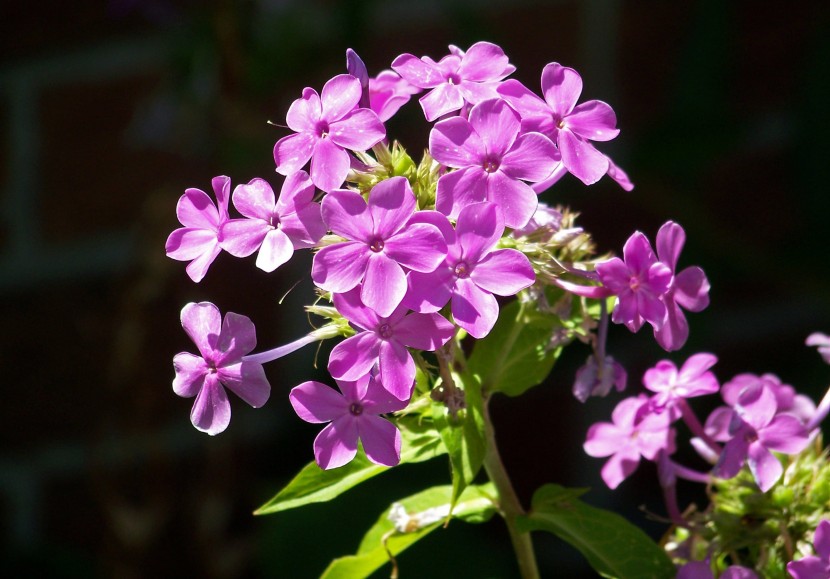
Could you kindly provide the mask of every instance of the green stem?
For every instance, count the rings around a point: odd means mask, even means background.
[[[485,430],[486,446],[484,461],[484,466],[488,476],[495,486],[498,492],[500,513],[505,520],[516,556],[522,579],[540,579],[530,533],[519,531],[516,524],[517,517],[526,514],[518,499],[500,456],[496,442],[494,428],[489,413],[488,405],[489,397],[484,399],[483,408],[483,414]]]

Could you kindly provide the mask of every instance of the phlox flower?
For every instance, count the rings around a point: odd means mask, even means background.
[[[407,277],[408,289],[403,304],[418,312],[437,312],[450,300],[453,321],[475,338],[481,339],[489,333],[498,318],[499,306],[494,295],[511,296],[535,282],[535,274],[527,256],[514,249],[494,249],[504,231],[504,224],[500,209],[494,203],[484,202],[466,206],[461,211],[454,231],[445,217],[441,213],[424,211],[416,213],[412,220],[421,218],[444,223],[442,230],[448,245],[447,257],[435,271],[428,273],[410,272]]]
[[[773,455],[771,451],[793,454],[800,452],[806,447],[810,440],[808,432],[802,422],[795,417],[785,413],[779,414],[775,393],[761,382],[757,382],[742,389],[734,406],[730,420],[728,432],[731,438],[727,441],[714,472],[716,476],[723,478],[733,478],[746,462],[760,489],[765,492],[775,484],[783,472],[783,468],[778,458]]]
[[[637,230],[626,242],[623,249],[624,260],[615,257],[596,265],[596,271],[602,284],[617,295],[617,302],[612,313],[612,322],[625,324],[631,332],[637,332],[646,320],[655,328],[661,328],[666,318],[666,307],[661,298],[669,289],[672,279],[671,269],[657,259],[646,236]]]
[[[346,150],[365,151],[385,138],[385,128],[374,112],[366,108],[357,108],[362,92],[360,81],[351,75],[343,74],[334,77],[326,83],[320,95],[311,88],[304,89],[302,97],[293,102],[287,114],[287,126],[296,133],[279,139],[274,148],[274,157],[277,171],[285,176],[298,171],[311,159],[310,177],[315,186],[327,192],[342,185],[350,169],[350,159]]]
[[[619,393],[626,389],[627,373],[623,366],[617,362],[610,356],[605,356],[601,369],[598,363],[596,355],[590,355],[586,363],[577,370],[572,391],[573,395],[581,402],[585,403],[590,396],[605,397],[613,386]]]
[[[287,177],[282,187],[278,201],[271,187],[264,179],[255,178],[246,185],[238,185],[233,192],[233,205],[246,219],[230,219],[222,226],[222,247],[235,257],[246,257],[259,249],[256,266],[269,273],[289,260],[295,249],[313,247],[327,231],[322,219],[320,205],[312,201],[315,189],[306,171],[300,171]]]
[[[440,177],[436,192],[436,209],[455,220],[463,208],[473,203],[487,201],[495,202],[503,212],[505,225],[512,228],[523,228],[534,214],[538,202],[536,194],[525,181],[538,181],[549,175],[558,160],[558,153],[552,142],[540,133],[520,134],[521,122],[518,114],[500,99],[489,99],[473,107],[468,118],[454,117],[438,122],[430,132],[429,149],[433,158],[444,165],[457,169]]]
[[[423,223],[408,223],[416,207],[416,199],[405,177],[393,177],[376,184],[370,192],[368,204],[359,193],[348,190],[336,190],[327,194],[322,203],[323,219],[334,234],[344,237],[347,241],[324,247],[315,255],[312,268],[312,279],[322,289],[337,293],[347,292],[362,282],[361,291],[362,302],[382,316],[389,316],[401,302],[406,292],[407,284],[403,267],[416,271],[426,272],[433,271],[445,258],[447,250],[443,235],[434,225]]]
[[[719,391],[719,383],[713,373],[709,369],[718,361],[714,355],[706,353],[692,355],[678,370],[674,363],[669,360],[662,360],[646,371],[643,377],[643,384],[649,390],[656,393],[651,400],[652,408],[658,411],[668,408],[672,412],[673,418],[679,418],[680,412],[676,404],[683,399],[715,393]]]
[[[377,363],[378,377],[383,387],[400,400],[409,400],[414,385],[415,365],[407,347],[430,351],[440,348],[453,336],[454,326],[437,313],[407,313],[407,307],[399,306],[387,317],[381,316],[363,304],[359,287],[346,293],[333,295],[334,307],[358,330],[357,334],[346,339],[335,346],[330,355],[328,369],[331,375],[338,380],[353,381],[370,372]]]
[[[465,52],[450,46],[450,54],[436,62],[426,56],[419,59],[411,54],[401,54],[392,63],[392,68],[411,85],[423,89],[432,89],[419,100],[427,121],[433,121],[446,114],[461,109],[465,104],[474,105],[488,99],[497,97],[496,88],[501,80],[513,72],[516,68],[508,63],[508,58],[499,46],[487,42],[476,42]]]
[[[666,306],[666,321],[660,328],[654,327],[655,340],[667,351],[679,350],[685,343],[689,334],[688,324],[682,309],[697,312],[701,311],[709,305],[709,296],[710,284],[701,267],[690,266],[677,273],[677,263],[685,241],[685,232],[681,226],[669,220],[659,229],[656,239],[657,258],[668,267],[674,276],[671,286],[662,299]]]
[[[609,171],[609,159],[592,145],[589,141],[608,141],[620,134],[616,126],[616,116],[613,110],[607,103],[597,100],[591,100],[577,105],[583,86],[581,76],[573,69],[554,62],[546,65],[542,73],[541,82],[544,101],[516,80],[505,81],[498,89],[498,93],[522,115],[524,131],[537,131],[550,137],[558,145],[564,167],[587,185],[593,184]],[[614,165],[612,177],[625,187],[626,179],[617,179],[619,169]]]
[[[678,571],[676,579],[716,579],[711,569],[711,564],[707,561],[693,561],[683,565]],[[721,573],[717,579],[757,579],[757,574],[750,569],[742,566],[733,565],[728,567]]]
[[[787,563],[787,571],[793,579],[827,579],[830,575],[830,521],[823,519],[818,525],[814,532],[813,545],[816,555],[804,557],[798,560]]]
[[[318,435],[314,442],[315,461],[323,469],[333,469],[344,465],[354,459],[360,441],[369,460],[379,465],[394,466],[400,462],[401,434],[393,424],[379,415],[404,409],[407,403],[396,398],[381,386],[377,379],[368,374],[355,381],[337,381],[341,393],[317,381],[307,381],[292,389],[288,397],[295,411],[301,419],[311,423],[330,422]]]
[[[178,219],[184,227],[174,230],[167,239],[165,246],[167,256],[178,261],[191,261],[186,268],[187,275],[196,283],[203,279],[209,267],[221,251],[219,242],[220,230],[224,222],[228,221],[228,204],[230,196],[230,178],[226,176],[218,176],[212,179],[212,186],[217,199],[216,205],[204,191],[190,187],[178,201],[176,211]]]
[[[360,107],[368,108],[375,112],[381,121],[385,122],[389,119],[405,104],[410,100],[411,95],[419,93],[421,89],[410,84],[397,73],[391,70],[383,70],[375,77],[370,78],[366,66],[357,54],[351,49],[347,49],[347,69],[350,74],[359,80],[363,91],[360,102]]]
[[[612,490],[636,470],[641,457],[654,461],[662,450],[671,455],[674,451],[674,430],[670,428],[670,421],[668,413],[654,413],[650,411],[648,397],[641,395],[622,400],[612,412],[612,423],[604,422],[596,423],[590,427],[583,445],[584,451],[591,457],[611,457],[602,468],[601,477]]]
[[[177,354],[172,361],[176,375],[173,384],[173,389],[176,394],[185,398],[196,397],[191,413],[191,421],[198,430],[214,435],[224,431],[229,424],[231,411],[225,388],[229,389],[254,408],[264,405],[270,394],[270,386],[261,364],[242,358],[256,347],[255,327],[249,318],[229,311],[223,319],[217,307],[210,302],[188,303],[181,311],[181,321],[183,328],[197,346],[200,356],[184,352]]]

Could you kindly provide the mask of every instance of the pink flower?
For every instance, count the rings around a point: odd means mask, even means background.
[[[218,176],[211,181],[218,203],[218,208],[206,193],[200,189],[188,188],[177,204],[176,211],[178,219],[184,227],[174,230],[167,239],[165,246],[167,256],[178,261],[190,261],[186,269],[190,278],[197,283],[203,279],[209,267],[221,251],[219,241],[220,229],[228,217],[228,203],[230,195],[230,177]]]
[[[344,74],[334,77],[326,83],[320,95],[311,88],[304,89],[302,98],[294,100],[287,114],[287,124],[296,134],[284,137],[277,142],[274,148],[274,157],[279,174],[288,175],[298,171],[311,159],[310,177],[315,186],[327,192],[342,185],[349,171],[350,159],[346,150],[361,151],[369,149],[385,137],[385,128],[374,112],[365,108],[357,108],[362,92],[360,82],[352,75]]]
[[[348,241],[324,247],[315,255],[312,268],[312,279],[322,289],[336,293],[348,292],[362,282],[361,297],[364,304],[383,316],[389,316],[401,302],[406,292],[406,279],[403,267],[420,272],[431,272],[445,259],[447,248],[442,234],[434,225],[422,223],[407,223],[416,208],[416,200],[405,177],[393,177],[376,184],[371,191],[367,203],[359,193],[347,190],[335,190],[326,195],[322,204],[323,218],[333,233],[344,237]]]
[[[450,300],[453,321],[478,340],[488,334],[497,321],[499,308],[495,295],[511,296],[535,282],[535,274],[527,256],[514,249],[494,249],[505,229],[500,209],[493,203],[485,202],[469,205],[460,211],[455,231],[441,213],[425,211],[416,213],[412,220],[426,219],[437,224],[443,222],[442,231],[448,244],[447,258],[434,272],[426,273],[410,272],[407,277],[408,291],[403,303],[415,311],[424,312],[437,312]]]
[[[319,433],[314,442],[315,461],[323,469],[333,469],[344,465],[354,459],[359,441],[361,441],[368,460],[380,465],[393,466],[400,462],[401,434],[393,424],[379,415],[404,409],[407,404],[390,395],[376,379],[367,374],[356,381],[336,381],[342,394],[323,384],[315,381],[308,381],[292,389],[289,398],[295,411],[301,419],[311,423],[331,422]]]
[[[659,452],[664,450],[669,454],[674,453],[674,441],[668,413],[650,413],[648,397],[641,395],[622,400],[612,413],[612,423],[603,422],[592,425],[587,434],[583,448],[590,457],[611,457],[602,468],[601,477],[612,490],[636,470],[641,457],[655,461]]]
[[[793,579],[827,579],[830,575],[830,521],[823,519],[818,525],[814,534],[813,544],[816,555],[804,557],[798,560],[787,563],[787,571]]]
[[[491,99],[474,106],[468,119],[455,117],[437,123],[430,133],[429,144],[430,153],[438,162],[458,170],[443,175],[438,182],[436,194],[436,209],[453,219],[457,218],[462,208],[477,202],[490,201],[500,206],[506,227],[523,228],[534,214],[538,203],[536,193],[524,181],[538,181],[549,175],[559,158],[556,148],[548,138],[538,133],[520,134],[521,121],[516,113],[501,99]]]
[[[247,316],[227,312],[223,321],[217,307],[210,302],[188,303],[181,311],[182,326],[198,348],[200,356],[184,352],[177,354],[173,361],[176,376],[173,382],[173,391],[181,397],[196,397],[191,414],[191,421],[198,430],[214,435],[224,431],[229,424],[231,411],[225,386],[254,408],[264,405],[270,394],[270,386],[260,363],[248,361],[242,358],[256,347],[255,327]]]
[[[583,86],[581,77],[575,70],[554,62],[546,65],[542,73],[541,83],[544,101],[516,80],[506,81],[498,88],[498,93],[519,112],[523,120],[522,127],[524,131],[537,131],[550,137],[557,145],[562,156],[562,161],[567,170],[589,186],[608,173],[628,190],[630,183],[624,173],[615,165],[609,165],[609,159],[592,145],[589,141],[609,141],[618,135],[615,113],[609,105],[599,100],[591,100],[577,105]]]
[[[513,72],[516,68],[508,63],[508,58],[500,47],[487,42],[476,42],[465,52],[451,46],[451,54],[436,62],[426,56],[419,59],[411,54],[402,54],[393,61],[392,68],[410,84],[421,89],[433,89],[420,99],[421,106],[428,121],[432,121],[448,113],[459,110],[466,104],[473,105],[498,96],[495,90],[501,80]]]
[[[676,406],[680,400],[692,397],[701,396],[718,392],[719,386],[717,379],[709,369],[718,361],[713,354],[701,353],[692,356],[685,362],[679,371],[673,362],[666,360],[662,360],[644,373],[643,382],[647,389],[657,393],[652,399],[652,407],[659,412],[668,407],[672,412],[673,418],[679,417],[680,411]]]
[[[361,302],[359,289],[355,288],[350,292],[334,295],[334,304],[337,310],[358,330],[357,334],[348,338],[335,346],[330,355],[328,369],[331,375],[338,380],[354,381],[368,373],[377,365],[379,380],[389,392],[400,400],[409,400],[414,385],[415,365],[407,347],[431,352],[441,347],[453,336],[454,326],[437,313],[411,313],[407,315],[407,309],[401,305],[387,317],[380,316]]]
[[[246,257],[259,249],[256,266],[267,272],[271,272],[289,260],[295,249],[313,247],[327,231],[322,219],[320,205],[311,201],[315,191],[307,173],[300,171],[286,177],[278,201],[271,187],[265,180],[255,178],[246,185],[238,185],[233,192],[233,205],[246,219],[230,219],[221,228],[223,248],[235,257]]]
[[[602,284],[617,296],[617,302],[612,313],[612,322],[625,324],[631,332],[637,332],[646,320],[656,329],[662,328],[666,315],[666,307],[661,297],[668,291],[672,280],[672,271],[663,263],[658,261],[647,238],[638,230],[627,241],[623,249],[624,261],[615,257],[596,265],[596,271]]]

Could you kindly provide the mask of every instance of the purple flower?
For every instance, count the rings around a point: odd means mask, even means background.
[[[537,131],[550,137],[557,144],[562,156],[562,161],[568,171],[589,186],[608,173],[624,187],[631,184],[615,165],[611,169],[608,158],[588,141],[608,141],[620,134],[616,126],[616,116],[611,107],[602,101],[592,100],[576,105],[583,88],[582,78],[575,70],[554,62],[546,65],[542,73],[541,82],[544,101],[516,80],[506,81],[498,88],[498,93],[522,115],[524,131]]]
[[[315,255],[312,268],[312,277],[315,283],[324,290],[339,293],[349,291],[362,281],[361,298],[364,304],[383,316],[389,316],[401,302],[406,292],[407,285],[403,267],[422,272],[434,271],[445,257],[448,250],[443,235],[434,225],[423,223],[408,224],[416,206],[416,200],[405,177],[393,177],[375,185],[369,195],[368,204],[359,193],[347,190],[335,190],[326,195],[322,204],[323,218],[332,232],[349,240],[325,247]]]
[[[694,312],[703,311],[709,304],[709,293],[710,285],[702,269],[696,266],[688,267],[676,274],[677,261],[685,241],[685,232],[681,226],[670,221],[661,226],[656,238],[657,255],[660,261],[668,266],[674,276],[671,286],[663,297],[667,312],[666,321],[660,328],[654,327],[654,335],[658,343],[667,351],[679,350],[686,342],[689,332],[688,324],[681,308]]]
[[[382,317],[361,302],[359,289],[355,288],[350,292],[334,295],[334,304],[337,310],[358,330],[357,334],[337,344],[331,352],[328,365],[329,372],[337,380],[354,381],[366,374],[377,364],[379,380],[389,392],[400,400],[409,400],[414,385],[415,365],[407,347],[430,351],[440,348],[453,336],[454,326],[437,313],[424,314],[416,313],[406,314],[407,309],[401,305],[387,317]]]
[[[624,368],[610,356],[605,356],[602,366],[598,364],[596,355],[590,355],[586,363],[577,370],[574,385],[572,391],[577,400],[584,403],[589,397],[594,396],[605,397],[614,386],[619,393],[626,389],[627,373]]]
[[[270,386],[260,363],[246,361],[243,357],[256,347],[255,327],[248,317],[228,311],[223,320],[217,307],[210,302],[188,303],[181,311],[182,326],[198,348],[200,356],[184,352],[177,354],[173,361],[176,376],[173,382],[173,389],[176,394],[185,398],[196,397],[191,413],[191,421],[198,430],[214,435],[224,431],[229,424],[231,411],[225,386],[254,408],[262,406],[269,398]]]
[[[357,54],[351,49],[347,49],[347,67],[348,73],[355,77],[360,81],[363,93],[360,102],[360,107],[369,108],[376,113],[381,121],[385,122],[390,118],[405,104],[410,100],[411,95],[419,93],[421,89],[413,86],[395,72],[391,70],[385,70],[381,72],[374,78],[369,77],[366,66]]]
[[[591,457],[611,457],[602,468],[601,477],[612,490],[636,470],[641,457],[654,461],[661,450],[670,454],[674,452],[674,432],[671,428],[668,413],[653,414],[649,408],[649,399],[644,395],[623,399],[612,413],[612,423],[603,422],[592,425],[587,434],[583,449]]]
[[[485,337],[493,327],[498,317],[499,307],[494,295],[510,296],[531,285],[536,280],[533,268],[525,255],[514,249],[493,249],[503,234],[504,225],[500,210],[496,204],[484,202],[466,206],[459,214],[454,232],[444,216],[436,212],[418,212],[413,220],[425,213],[424,219],[444,220],[442,229],[448,244],[448,252],[443,264],[431,273],[409,272],[408,277],[408,291],[402,304],[418,312],[437,312],[450,300],[454,322],[477,339]]]
[[[429,144],[430,154],[440,163],[460,170],[445,174],[439,179],[436,194],[436,209],[453,219],[457,218],[461,209],[475,202],[492,201],[499,205],[504,215],[505,226],[513,228],[524,227],[533,215],[538,203],[535,192],[524,181],[538,181],[549,175],[558,159],[558,152],[551,141],[540,133],[527,133],[519,136],[521,124],[518,115],[503,100],[491,99],[474,106],[468,119],[455,117],[437,123],[430,133]]]
[[[792,386],[782,383],[779,377],[771,373],[767,373],[760,376],[749,373],[744,373],[736,376],[731,380],[723,385],[721,393],[723,399],[730,406],[737,404],[739,396],[743,390],[757,383],[761,383],[775,395],[778,415],[784,413],[794,416],[805,424],[813,417],[816,411],[815,403],[808,397],[801,394],[797,394]]]
[[[813,544],[816,555],[804,557],[796,561],[792,561],[787,564],[787,570],[793,579],[827,579],[830,575],[830,521],[823,519],[818,525],[814,534]]]
[[[682,566],[678,571],[676,579],[715,579],[709,561],[692,561]],[[757,579],[756,573],[748,568],[736,565],[733,565],[726,568],[722,574],[720,574],[719,579]]]
[[[496,88],[501,80],[513,72],[516,68],[508,63],[508,58],[500,47],[487,42],[476,42],[465,53],[451,46],[451,54],[444,57],[437,63],[428,57],[418,58],[411,54],[402,54],[393,61],[392,68],[410,84],[421,89],[433,89],[420,99],[421,106],[428,121],[432,121],[448,113],[459,110],[466,104],[474,105],[484,100],[497,97]]]
[[[726,444],[713,474],[722,478],[733,478],[747,462],[760,489],[764,492],[770,489],[781,476],[783,468],[779,459],[774,456],[771,451],[794,454],[802,451],[809,442],[808,432],[802,423],[793,415],[777,413],[778,407],[775,394],[760,381],[748,386],[742,390],[734,407],[729,426],[730,439]]]
[[[323,384],[315,381],[308,381],[292,389],[289,398],[295,411],[301,419],[311,423],[331,422],[318,435],[314,442],[315,461],[323,469],[331,469],[345,465],[355,457],[359,440],[361,441],[367,458],[374,463],[387,466],[395,466],[400,462],[401,434],[393,424],[379,415],[403,409],[407,404],[389,394],[376,379],[367,374],[356,381],[336,381],[342,394]]]
[[[350,168],[350,159],[346,150],[361,151],[369,149],[385,137],[385,128],[374,112],[365,108],[357,108],[362,92],[359,80],[350,75],[345,74],[334,77],[326,83],[320,95],[311,88],[304,89],[303,96],[292,103],[287,114],[287,126],[297,133],[284,137],[277,142],[274,148],[274,156],[277,171],[285,176],[298,171],[311,159],[310,177],[315,186],[327,192],[338,187],[344,182]]]
[[[300,171],[287,177],[284,182],[279,200],[275,200],[274,192],[267,182],[258,178],[252,180],[246,185],[238,185],[233,192],[233,205],[247,219],[231,219],[222,226],[222,247],[231,254],[238,257],[246,257],[259,249],[256,266],[267,272],[271,272],[289,260],[295,249],[313,247],[327,231],[322,219],[320,205],[312,201],[315,190],[307,173]]]
[[[209,267],[221,251],[219,240],[220,229],[224,222],[228,220],[228,203],[230,195],[230,177],[218,176],[212,179],[212,186],[218,202],[218,208],[204,191],[189,187],[177,203],[176,211],[178,219],[184,227],[174,230],[167,239],[165,246],[167,256],[178,261],[191,261],[186,268],[189,278],[198,283],[205,275]]]
[[[673,412],[673,418],[679,417],[679,410],[675,407],[679,400],[718,392],[719,386],[717,379],[709,369],[718,361],[713,354],[701,353],[692,356],[685,362],[679,371],[673,362],[666,360],[662,360],[644,373],[643,380],[644,385],[648,390],[658,393],[651,398],[652,407],[659,412],[668,407]]]
[[[816,332],[807,337],[805,344],[808,346],[812,346],[817,347],[818,352],[826,363],[830,364],[830,336],[819,332]]]
[[[668,266],[657,260],[646,236],[637,230],[627,241],[623,249],[624,261],[615,257],[596,265],[596,271],[603,285],[618,296],[612,315],[612,322],[625,324],[631,332],[639,331],[645,319],[655,328],[662,328],[666,315],[666,307],[661,298],[669,289],[672,279],[672,273]]]

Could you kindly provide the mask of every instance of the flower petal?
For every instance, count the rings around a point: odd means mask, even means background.
[[[510,69],[509,60],[500,46],[484,41],[479,41],[472,45],[461,58],[461,62],[457,72],[464,80],[478,81],[497,80],[510,73],[504,72]]]
[[[481,163],[487,152],[483,141],[475,131],[470,122],[461,117],[453,117],[437,123],[430,132],[429,139],[429,150],[434,159],[446,166],[456,168],[462,168]]]
[[[310,423],[319,423],[328,422],[348,412],[348,403],[340,393],[327,385],[314,381],[307,381],[293,388],[289,395],[289,400],[297,415],[303,420]]]
[[[436,191],[436,210],[452,219],[457,219],[461,210],[468,205],[489,200],[487,194],[487,174],[481,167],[470,167],[447,173],[439,178]]]
[[[302,132],[289,135],[278,140],[274,147],[273,154],[276,165],[276,171],[283,175],[289,175],[302,169],[313,155],[315,145],[318,140],[316,136],[309,132]]]
[[[240,184],[234,189],[233,198],[233,206],[244,216],[250,218],[257,218],[266,221],[270,219],[275,212],[276,201],[274,192],[270,185],[264,179],[256,178],[251,180],[248,184]]]
[[[540,133],[533,132],[524,134],[516,141],[514,145],[504,156],[500,167],[503,172],[514,179],[521,179],[529,181],[540,181],[547,178],[554,170],[560,162],[561,156],[552,141]]]
[[[325,223],[332,232],[347,239],[361,241],[365,243],[370,243],[374,234],[374,225],[366,202],[359,193],[349,190],[336,190],[328,193],[324,198],[322,204],[322,216]]]
[[[435,226],[425,223],[413,223],[404,230],[387,239],[385,244],[384,253],[403,266],[418,272],[430,272],[435,270],[445,259],[448,249],[443,235]]]
[[[395,339],[406,346],[422,350],[433,351],[444,345],[452,336],[454,332],[453,325],[440,315],[436,313],[425,314],[411,313],[395,324],[394,331]]]
[[[481,140],[485,147],[487,156],[500,160],[513,144],[521,127],[521,122],[518,114],[502,99],[489,99],[473,107],[469,116],[469,123]]]
[[[177,217],[180,222],[187,227],[211,230],[215,232],[220,224],[220,217],[215,204],[209,196],[202,190],[193,188],[189,188],[179,199],[177,203],[176,210]]]
[[[674,298],[677,303],[686,309],[693,312],[699,312],[706,308],[709,304],[709,296],[710,284],[705,274],[702,269],[696,266],[692,266],[686,268],[681,272],[675,276],[674,285]]]
[[[231,411],[229,402],[225,390],[214,374],[208,374],[205,380],[204,385],[197,396],[191,411],[191,422],[195,428],[212,436],[224,431],[229,424]]]
[[[384,388],[394,396],[402,401],[410,399],[414,387],[415,371],[415,365],[412,357],[405,347],[395,341],[381,341],[378,356],[379,375],[380,381]]]
[[[559,130],[558,143],[562,158],[562,161],[568,170],[585,184],[590,185],[598,181],[608,170],[608,159],[592,145],[567,129]]]
[[[350,159],[348,153],[330,139],[320,139],[316,141],[311,159],[310,176],[315,186],[324,191],[329,192],[341,186],[345,180],[350,166]]]
[[[391,68],[412,85],[424,89],[434,87],[444,82],[444,77],[439,68],[433,63],[428,63],[417,57],[411,54],[406,53],[397,57],[391,64]]]
[[[469,279],[458,279],[451,300],[452,305],[451,309],[454,322],[465,330],[476,339],[480,339],[489,334],[498,318],[499,307],[495,297],[490,293],[481,289]]]
[[[324,247],[314,256],[312,266],[312,279],[320,288],[337,293],[347,292],[356,286],[362,280],[368,265],[370,250],[363,242],[346,242]]]
[[[671,221],[669,221],[662,225],[657,234],[656,239],[656,249],[659,260],[665,263],[672,271],[676,270],[678,260],[686,239],[685,232],[681,226]]]
[[[497,89],[498,94],[505,100],[519,113],[523,120],[535,117],[550,117],[552,111],[545,101],[517,80],[510,79],[501,83]]]
[[[374,236],[378,236],[384,241],[404,226],[416,208],[417,202],[407,179],[401,176],[396,176],[382,181],[373,187],[369,195],[368,210],[372,220]]]
[[[357,106],[361,96],[362,92],[360,81],[351,75],[347,74],[340,74],[327,81],[322,90],[321,94],[322,118],[329,122],[337,121],[343,117]]]
[[[206,361],[213,360],[219,341],[222,324],[221,314],[216,306],[209,302],[191,303],[185,305],[181,311],[181,322],[184,330],[197,346],[201,355]]]
[[[530,186],[523,182],[512,178],[499,170],[488,175],[486,180],[487,194],[487,199],[498,204],[503,214],[505,227],[515,228],[524,227],[532,217],[538,205],[538,200],[537,196]]]
[[[181,261],[187,261],[196,259],[204,255],[210,254],[216,251],[217,256],[219,252],[219,248],[217,240],[217,233],[211,230],[198,228],[178,228],[169,235],[165,245],[166,255],[173,259]]]
[[[535,273],[527,257],[522,253],[513,249],[500,249],[492,252],[485,256],[475,267],[470,276],[471,280],[477,285],[488,292],[502,296],[511,296],[535,283]]]
[[[242,400],[254,408],[261,408],[269,400],[271,388],[261,363],[247,362],[243,361],[232,366],[220,368],[217,373],[220,381],[225,387],[233,392]]]
[[[279,229],[271,229],[265,236],[256,261],[256,266],[260,269],[267,272],[272,272],[290,259],[294,252],[294,248],[291,241],[283,231]]]
[[[327,470],[343,466],[352,460],[356,456],[358,437],[358,430],[356,421],[349,414],[333,421],[322,430],[315,439],[314,446],[315,459],[320,468]]]
[[[255,327],[252,321],[246,316],[229,311],[224,317],[216,349],[215,361],[217,366],[223,366],[235,363],[241,360],[242,356],[247,355],[256,347],[256,338]]]
[[[456,233],[461,252],[459,258],[464,260],[471,267],[478,263],[498,241],[504,232],[504,220],[501,210],[497,204],[492,202],[483,202],[468,205],[460,211],[456,226]]]
[[[172,385],[174,391],[178,396],[189,398],[196,396],[203,385],[205,377],[210,370],[204,359],[189,353],[183,352],[176,355],[173,360],[175,375]]]
[[[407,274],[407,292],[401,303],[415,312],[426,313],[437,312],[447,304],[451,296],[451,290],[455,277],[450,268],[441,266],[433,272],[423,273],[412,271]]]
[[[419,99],[423,111],[427,120],[431,122],[446,114],[460,109],[464,104],[464,100],[457,86],[444,82]]]
[[[330,374],[337,380],[355,381],[368,374],[378,359],[381,342],[374,332],[365,331],[350,337],[341,342],[334,347],[329,357],[328,368]]]
[[[382,140],[386,135],[386,130],[383,124],[374,111],[365,108],[355,110],[348,114],[341,120],[331,124],[329,136],[332,141],[339,146],[353,151],[366,151]]]
[[[335,307],[352,325],[364,330],[373,330],[379,325],[380,320],[376,312],[366,307],[360,298],[360,288],[355,288],[347,292],[334,294],[333,301]]]
[[[760,489],[765,492],[771,488],[778,480],[783,473],[783,467],[778,459],[766,448],[760,442],[755,442],[749,445],[747,459],[748,465]]]
[[[321,101],[317,92],[310,88],[306,88],[303,92],[302,98],[294,100],[290,106],[286,116],[287,126],[292,130],[299,133],[304,132],[311,132],[315,131],[317,122],[321,119],[322,113]]]
[[[361,299],[364,304],[375,311],[380,317],[389,317],[398,306],[406,293],[407,288],[405,273],[399,264],[382,253],[374,253],[370,252],[364,280],[361,289]]]
[[[562,118],[570,114],[579,99],[583,86],[581,76],[573,69],[554,62],[549,64],[544,67],[541,78],[542,91],[545,100],[558,117]]]
[[[260,248],[265,237],[271,229],[270,225],[260,219],[231,219],[222,226],[221,233],[222,241],[220,247],[235,257],[246,257],[250,255]]]
[[[372,463],[388,466],[396,466],[400,461],[401,435],[398,429],[388,420],[373,415],[362,415],[358,420],[359,434],[367,457]]]
[[[591,100],[577,105],[567,117],[565,123],[574,133],[583,138],[594,141],[609,141],[616,137],[620,131],[616,127],[617,120],[614,111],[607,103],[597,100]]]

